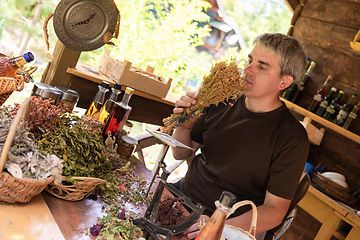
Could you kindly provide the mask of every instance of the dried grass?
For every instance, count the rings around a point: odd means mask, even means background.
[[[170,117],[163,119],[164,124],[167,128],[167,132],[171,132],[173,128],[177,127],[179,123],[186,122],[191,119],[193,120],[198,117],[202,109],[211,105],[217,105],[221,102],[226,103],[231,99],[237,99],[238,96],[242,95],[245,89],[245,83],[242,78],[242,74],[234,58],[229,61],[227,60],[218,62],[212,66],[209,74],[204,77],[202,85],[199,90],[196,104],[186,108],[183,113],[173,114],[172,113]]]

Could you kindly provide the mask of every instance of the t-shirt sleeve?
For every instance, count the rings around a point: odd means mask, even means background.
[[[204,130],[205,120],[206,118],[206,114],[208,110],[207,108],[206,108],[202,110],[201,113],[200,117],[196,120],[192,126],[191,131],[191,139],[194,141],[198,143],[203,144],[203,137],[202,137]]]
[[[269,178],[267,188],[268,191],[273,194],[280,197],[291,200],[295,194],[297,186],[299,182],[302,173],[304,169],[305,164],[308,157],[309,147],[309,142],[304,140],[290,145],[281,152],[273,162],[270,167],[269,172]]]

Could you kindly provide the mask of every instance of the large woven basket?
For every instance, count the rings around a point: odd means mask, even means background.
[[[349,205],[355,205],[360,198],[359,197],[359,191],[355,192],[348,188],[346,188],[338,184],[330,179],[325,177],[317,172],[315,172],[312,176],[312,183],[314,186],[316,188],[327,195],[334,199],[342,202]]]
[[[21,120],[24,113],[24,121],[26,121],[29,112],[30,102],[30,98],[26,98],[20,108],[17,114],[11,127],[4,146],[3,150],[1,154],[0,163],[0,201],[11,203],[19,202],[23,203],[28,202],[32,199],[32,197],[42,192],[47,185],[54,180],[54,176],[51,176],[45,179],[40,179],[24,178],[22,179],[13,177],[12,175],[6,172],[3,172],[4,165],[14,137],[17,127]]]
[[[61,199],[67,200],[70,201],[79,201],[87,197],[94,191],[97,186],[99,186],[103,185],[107,183],[105,180],[97,178],[85,177],[71,177],[76,181],[76,185],[66,185],[67,181],[68,182],[64,176],[62,178],[62,185],[56,184],[53,182],[48,185],[45,189],[47,192]]]

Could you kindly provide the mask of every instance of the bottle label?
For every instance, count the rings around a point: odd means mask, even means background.
[[[338,117],[339,115],[342,119],[346,119],[348,115],[348,112],[344,111],[345,110],[340,110],[339,113]]]
[[[332,114],[336,113],[335,112],[334,106],[333,105],[329,105],[331,106],[327,107],[326,111]]]
[[[340,125],[344,122],[344,118],[339,114],[337,117],[338,126],[339,125]]]
[[[358,115],[352,112],[349,114],[349,118],[350,116],[351,118],[356,119],[357,116]]]
[[[320,107],[327,108],[328,106],[328,101],[322,101],[320,105]]]
[[[323,99],[321,95],[322,94],[318,94],[314,95],[313,99],[318,102],[321,102]]]
[[[299,91],[303,91],[304,89],[304,85],[299,85],[298,87]]]

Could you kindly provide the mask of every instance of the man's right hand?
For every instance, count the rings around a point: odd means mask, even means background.
[[[185,109],[186,108],[196,104],[197,93],[193,92],[189,92],[184,96],[183,96],[178,100],[175,103],[175,108],[173,109],[173,113],[175,114],[182,113]],[[194,121],[193,121],[190,120],[185,123],[179,123],[179,126],[183,128],[190,128],[192,125]]]

